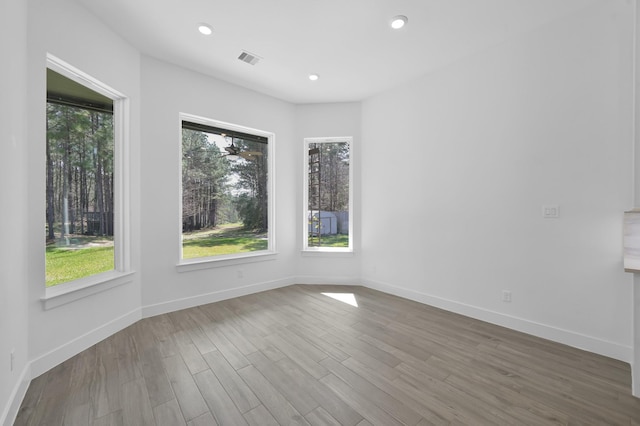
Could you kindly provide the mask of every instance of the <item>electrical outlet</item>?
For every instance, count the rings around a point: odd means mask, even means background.
[[[506,303],[510,303],[512,300],[512,295],[511,291],[507,290],[503,290],[502,295],[502,301]]]

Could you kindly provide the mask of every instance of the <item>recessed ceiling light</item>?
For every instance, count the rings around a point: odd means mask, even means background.
[[[211,35],[213,31],[213,30],[211,26],[205,23],[202,23],[198,25],[198,30],[201,34],[206,35]]]
[[[405,26],[405,25],[408,21],[407,17],[403,15],[398,15],[394,17],[393,17],[391,21],[391,27],[394,29],[399,29]]]
[[[317,81],[319,79],[319,75],[317,74],[311,74],[308,76],[309,80],[313,81]]]

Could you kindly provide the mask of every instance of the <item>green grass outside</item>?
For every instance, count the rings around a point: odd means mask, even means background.
[[[114,269],[114,249],[112,241],[102,238],[78,236],[69,239],[70,246],[66,247],[53,244],[46,246],[46,286],[49,287],[109,271]],[[241,224],[224,224],[218,228],[183,234],[183,258],[187,259],[248,252],[268,249],[268,242],[265,233],[259,233],[243,230]],[[101,245],[94,248],[95,243]]]
[[[58,247],[52,245],[46,248],[46,286],[49,287],[93,275],[109,271],[114,269],[114,248],[112,244],[99,247],[83,247],[82,244],[89,244],[93,239],[85,238],[72,248]],[[189,259],[264,250],[268,249],[268,242],[264,233],[257,233],[243,230],[240,224],[228,224],[215,229],[183,234],[183,259]],[[349,240],[348,235],[323,235],[321,239],[321,247],[348,247]],[[317,239],[309,236],[309,247],[317,247]]]
[[[320,239],[320,245],[318,245],[318,238],[310,235],[308,239],[308,247],[336,247],[347,248],[349,245],[349,236],[344,234],[337,234],[335,235],[322,235]]]
[[[85,277],[109,271],[114,269],[114,249],[113,245],[99,247],[75,248],[72,249],[52,246],[46,248],[46,288]]]
[[[183,233],[183,259],[188,259],[249,252],[263,250],[269,248],[266,233],[258,233],[242,229],[242,223],[220,225],[218,228],[188,233]]]

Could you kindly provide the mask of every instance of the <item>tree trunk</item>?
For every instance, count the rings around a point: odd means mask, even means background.
[[[55,201],[54,196],[54,177],[53,162],[51,154],[50,140],[48,134],[48,130],[49,124],[47,119],[47,131],[46,154],[46,216],[48,231],[47,239],[52,242],[55,238],[54,230],[55,214],[54,205]]]
[[[68,109],[66,112],[66,136],[64,141],[63,158],[63,163],[62,178],[63,182],[62,193],[62,221],[61,238],[65,238],[69,233],[69,214],[70,172],[70,157],[71,151],[70,147],[71,143],[71,119]]]

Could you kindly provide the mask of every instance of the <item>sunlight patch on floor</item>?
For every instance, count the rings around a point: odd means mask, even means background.
[[[358,304],[355,297],[354,293],[321,293],[326,296],[350,305],[358,308]]]

